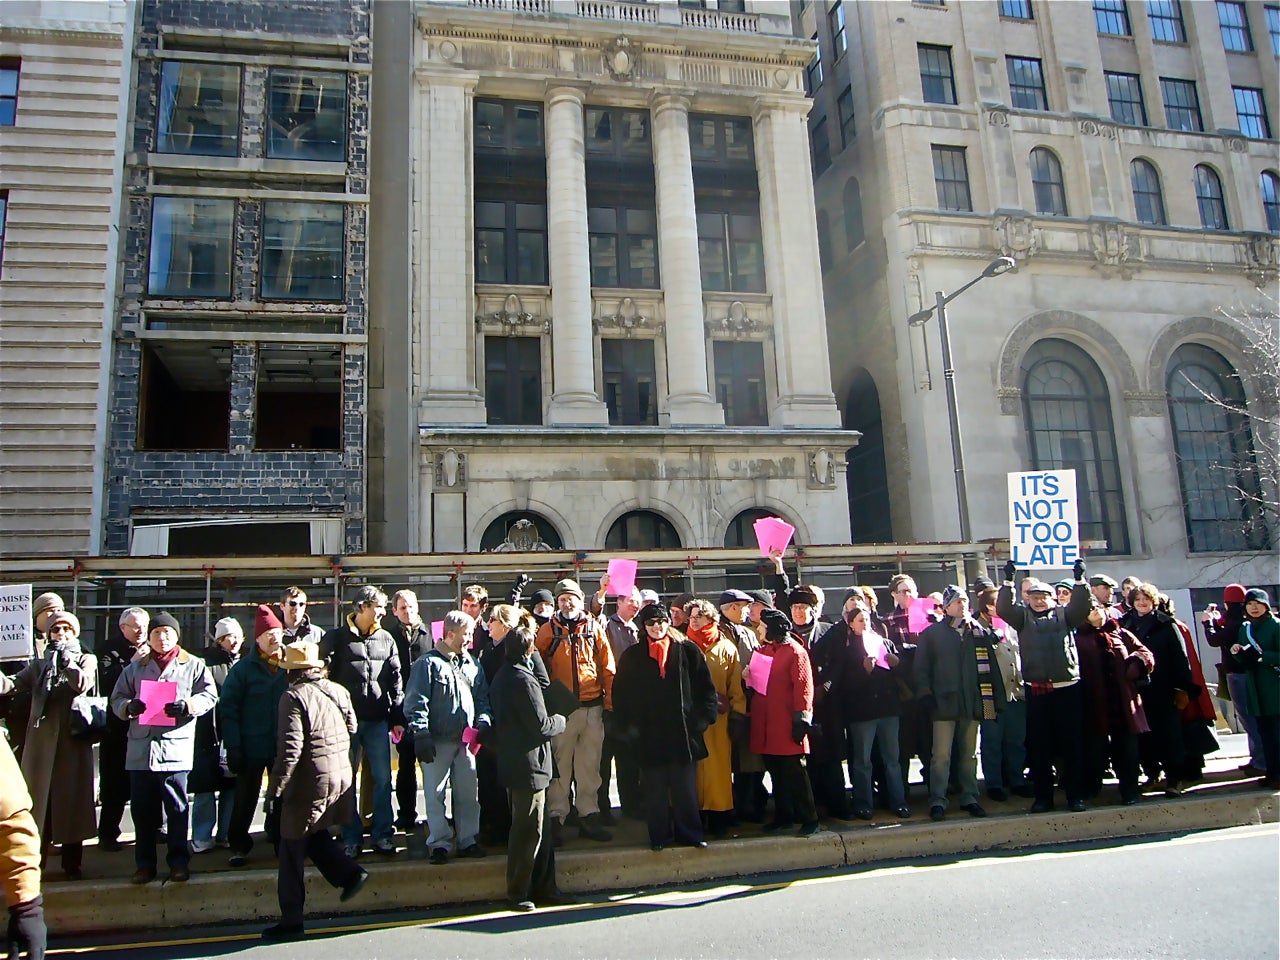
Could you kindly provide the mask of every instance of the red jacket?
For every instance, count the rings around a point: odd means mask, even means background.
[[[1187,624],[1175,619],[1174,623],[1181,637],[1188,656],[1193,681],[1199,692],[1192,696],[1181,712],[1183,722],[1205,721],[1216,722],[1216,717],[1211,695],[1205,682],[1201,663],[1193,635]]]
[[[793,638],[788,637],[784,642],[766,644],[752,656],[772,656],[773,662],[765,694],[755,693],[750,704],[750,750],[761,755],[802,755],[809,753],[808,738],[797,744],[791,735],[795,713],[800,712],[811,723],[814,703],[814,692],[812,670],[808,654]]]

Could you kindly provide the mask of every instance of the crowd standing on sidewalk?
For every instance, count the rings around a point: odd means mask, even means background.
[[[877,806],[904,820],[912,816],[909,760],[920,757],[930,819],[945,820],[953,796],[970,817],[985,817],[978,777],[979,744],[987,798],[1028,797],[1032,814],[1055,809],[1059,788],[1069,811],[1083,811],[1114,774],[1121,804],[1139,803],[1144,790],[1176,795],[1200,778],[1205,754],[1214,751],[1212,703],[1190,630],[1157,587],[1128,577],[1122,586],[1077,562],[1070,579],[1051,585],[1005,564],[1001,586],[979,577],[972,596],[954,584],[939,593],[923,628],[911,612],[919,591],[909,575],[890,580],[891,608],[882,615],[871,587],[849,586],[833,623],[822,618],[825,595],[816,585],[792,585],[775,550],[773,591],[726,590],[714,600],[683,594],[668,608],[653,591],[625,590],[609,607],[607,577],[591,599],[573,578],[532,594],[530,611],[520,605],[529,577],[519,576],[506,603],[490,607],[487,590],[473,584],[436,634],[420,619],[416,594],[360,587],[339,626],[325,633],[308,620],[306,592],[295,586],[257,609],[251,643],[234,617],[217,621],[212,644],[198,655],[183,646],[179,622],[167,612],[121,611],[118,634],[95,656],[80,649],[80,624],[55,593],[40,595],[33,606],[39,654],[14,675],[0,675],[0,698],[30,697],[30,709],[10,737],[20,751],[23,790],[0,795],[0,859],[12,863],[11,926],[39,956],[39,872],[56,846],[65,879],[81,879],[84,841],[119,850],[121,814],[127,801],[136,828],[134,884],[157,878],[157,838],[166,843],[169,881],[187,880],[192,856],[227,848],[230,867],[245,867],[254,848],[250,829],[265,789],[266,837],[278,858],[281,922],[266,933],[277,940],[302,934],[304,858],[349,900],[369,877],[357,862],[367,848],[389,858],[399,853],[394,832],[417,830],[417,774],[421,774],[431,864],[508,849],[507,897],[517,911],[569,900],[555,881],[554,852],[574,826],[582,838],[608,844],[620,816],[644,821],[655,853],[672,844],[703,848],[741,822],[763,822],[767,833],[813,834],[823,818],[872,820]],[[1265,590],[1233,584],[1201,616],[1209,643],[1221,651],[1219,695],[1229,695],[1250,742],[1248,765],[1268,790],[1280,787],[1280,626]],[[77,706],[98,689],[108,700],[106,724],[84,731],[72,723]],[[367,767],[371,832],[366,838],[354,771]],[[92,745],[100,740],[95,824]],[[401,763],[393,790],[391,747]],[[0,749],[0,774],[14,755]]]

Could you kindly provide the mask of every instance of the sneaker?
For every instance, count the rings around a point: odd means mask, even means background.
[[[945,820],[945,808],[939,805],[935,805],[930,807],[930,812],[929,814],[932,821],[939,822]]]
[[[597,814],[591,814],[579,819],[579,836],[599,842],[607,842],[613,839],[612,834],[601,825]]]
[[[354,860],[360,857],[362,850],[361,844],[348,844],[344,845],[344,852],[347,857]]]
[[[202,854],[215,848],[215,842],[211,840],[193,840],[191,843],[192,854]]]
[[[856,809],[853,814],[856,819],[865,821],[869,821],[873,819],[873,811],[869,809]],[[840,818],[844,820],[848,818]]]
[[[346,902],[352,899],[361,891],[368,879],[369,874],[364,868],[358,868],[356,875],[343,886],[339,901]]]
[[[261,936],[264,940],[281,942],[301,940],[305,937],[305,929],[301,924],[293,925],[277,924],[263,930]]]
[[[487,856],[487,851],[478,843],[474,843],[459,851],[456,855],[460,858],[483,858]]]
[[[973,802],[963,806],[963,808],[972,818],[984,818],[988,815],[983,807],[977,802]]]
[[[896,808],[894,811],[897,817],[904,819],[910,818],[912,814],[910,807],[904,804]]]
[[[399,851],[394,841],[390,838],[383,837],[375,841],[373,848],[375,852],[381,855],[388,856],[396,855]]]
[[[241,868],[246,866],[248,862],[247,854],[238,852],[231,854],[228,859],[229,866],[236,868]]]
[[[441,847],[437,847],[431,850],[429,858],[429,862],[434,865],[444,865],[448,863],[449,857],[447,848]]]

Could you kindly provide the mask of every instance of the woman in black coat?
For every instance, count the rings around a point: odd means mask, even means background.
[[[619,660],[612,695],[615,723],[639,763],[651,849],[660,850],[673,838],[672,819],[675,841],[695,847],[706,847],[696,790],[696,763],[708,755],[703,732],[716,721],[719,710],[716,690],[703,654],[697,646],[670,628],[670,616],[661,603],[644,606],[635,619],[643,635],[641,641],[624,651]]]

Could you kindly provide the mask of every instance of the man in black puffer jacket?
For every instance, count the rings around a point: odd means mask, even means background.
[[[354,610],[342,624],[326,634],[321,645],[321,656],[329,667],[330,678],[349,692],[359,727],[352,739],[352,768],[357,770],[363,753],[373,781],[373,821],[371,832],[375,852],[386,855],[395,854],[389,733],[403,737],[404,723],[402,708],[404,687],[399,653],[395,639],[380,626],[387,608],[387,596],[375,586],[363,586],[352,600]],[[363,825],[358,812],[342,831],[347,854],[355,859],[362,850]]]

